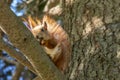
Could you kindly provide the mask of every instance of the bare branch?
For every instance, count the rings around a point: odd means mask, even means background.
[[[47,12],[53,7],[55,7],[58,3],[59,5],[60,0],[48,0],[48,1],[45,7],[44,11]]]
[[[6,57],[1,57],[0,55],[0,59],[1,59],[9,63],[16,65],[18,63],[14,60],[10,60]]]
[[[24,70],[24,66],[19,63],[18,63],[16,67],[15,73],[13,75],[12,80],[19,80],[20,77],[23,70]]]
[[[37,77],[32,80],[40,80],[39,77]]]

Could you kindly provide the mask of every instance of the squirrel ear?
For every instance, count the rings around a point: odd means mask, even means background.
[[[44,29],[47,30],[47,23],[46,22],[42,23],[44,24]]]

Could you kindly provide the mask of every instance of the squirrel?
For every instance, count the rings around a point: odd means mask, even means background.
[[[68,35],[62,27],[53,19],[49,16],[48,15],[44,15],[42,20],[40,20],[40,19],[29,16],[28,16],[27,20],[24,21],[28,24],[27,25],[34,36],[38,41],[41,46],[43,46],[43,47],[45,51],[54,63],[58,68],[58,69],[64,73],[68,66],[71,56],[71,52],[70,43]]]

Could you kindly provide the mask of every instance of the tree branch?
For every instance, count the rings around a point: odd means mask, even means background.
[[[1,29],[0,30],[0,42],[1,46],[0,44],[0,49],[2,49],[6,51],[6,53],[7,51],[9,55],[17,60],[17,61],[25,66],[27,66],[29,70],[30,70],[34,73],[36,73],[31,64],[22,54],[22,53],[16,51],[13,47],[14,46],[9,45],[11,44],[6,43],[2,40],[2,36],[1,33],[3,33]]]
[[[63,76],[60,72],[50,60],[42,49],[38,43],[34,38],[32,34],[29,30],[25,27],[24,26],[18,18],[17,20],[17,18],[5,3],[5,1],[4,0],[0,0],[0,23],[1,27],[5,30],[10,40],[13,44],[15,46],[20,50],[21,50],[23,54],[24,54],[32,65],[33,67],[36,71],[39,77],[40,77],[44,80],[65,80],[64,74]]]
[[[1,59],[6,62],[12,64],[16,65],[18,63],[14,60],[10,60],[6,57],[1,57],[0,55],[0,59]]]
[[[24,70],[24,66],[19,63],[18,63],[16,67],[15,73],[13,75],[12,80],[19,80],[20,77],[23,70]]]

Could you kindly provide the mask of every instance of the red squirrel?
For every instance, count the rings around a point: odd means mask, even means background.
[[[58,68],[58,69],[64,73],[68,66],[70,59],[71,55],[70,42],[67,34],[61,26],[53,19],[49,16],[48,15],[44,15],[43,19],[42,20],[42,21],[36,18],[32,18],[30,15],[28,18],[25,22],[26,22],[35,38],[39,41],[40,45],[42,45],[45,51],[54,63]]]

